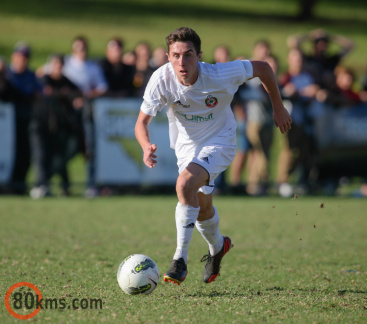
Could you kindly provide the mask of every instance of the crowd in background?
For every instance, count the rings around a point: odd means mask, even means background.
[[[35,169],[36,182],[30,192],[31,197],[39,198],[51,195],[49,183],[54,174],[60,175],[63,195],[69,195],[70,182],[67,164],[77,154],[82,152],[85,157],[87,174],[85,196],[91,198],[99,194],[95,179],[95,146],[93,114],[93,100],[101,96],[116,97],[142,97],[149,78],[155,70],[167,62],[166,49],[158,46],[153,52],[148,43],[140,42],[133,51],[125,52],[122,38],[112,38],[107,41],[104,59],[93,60],[88,57],[88,43],[86,38],[79,36],[72,41],[71,53],[66,55],[52,54],[46,64],[34,71],[30,70],[28,64],[31,57],[31,48],[25,43],[16,44],[8,65],[4,59],[0,59],[0,101],[13,102],[15,109],[15,162],[10,181],[4,192],[15,194],[28,194],[26,175],[32,163]],[[214,63],[222,63],[235,59],[250,59],[267,61],[277,76],[282,96],[293,120],[292,129],[282,138],[276,180],[278,192],[284,197],[295,193],[294,183],[302,193],[312,192],[312,182],[316,181],[317,158],[318,154],[314,131],[314,122],[327,104],[334,108],[358,105],[367,101],[367,80],[356,86],[354,70],[344,66],[342,60],[354,48],[354,43],[348,38],[338,35],[331,35],[322,30],[315,30],[306,35],[290,36],[288,40],[287,70],[279,74],[277,57],[273,54],[269,41],[260,40],[253,47],[252,57],[232,57],[227,46],[218,46],[214,52]],[[255,78],[240,87],[232,103],[232,108],[237,121],[238,152],[227,176],[223,174],[216,181],[217,193],[228,191],[257,195],[268,195],[270,185],[269,174],[270,153],[274,140],[274,125],[272,119],[272,107],[266,92],[259,80]],[[304,50],[306,41],[312,44],[311,52]],[[245,185],[242,176],[245,165],[247,176]],[[330,51],[331,42],[336,50]]]

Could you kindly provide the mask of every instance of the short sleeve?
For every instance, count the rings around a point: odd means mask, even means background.
[[[161,110],[164,106],[163,104],[162,108],[159,102],[155,104],[144,100],[141,106],[140,110],[146,114],[150,116],[156,116],[157,112]]]
[[[246,79],[250,79],[253,78],[253,68],[252,63],[248,60],[241,60],[242,63],[245,68],[246,72],[245,71],[246,75]]]
[[[144,100],[141,106],[141,111],[150,116],[156,116],[157,112],[162,110],[166,104],[167,100],[166,101],[165,90],[164,92],[165,87],[161,83],[161,79],[159,73],[153,73],[153,74],[149,81],[145,90],[143,98]]]

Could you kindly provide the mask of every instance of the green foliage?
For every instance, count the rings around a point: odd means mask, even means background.
[[[204,284],[201,280],[203,264],[198,261],[207,251],[207,244],[195,230],[190,248],[187,280],[180,286],[166,284],[161,280],[156,290],[150,296],[128,296],[121,291],[116,280],[117,267],[124,258],[133,253],[147,254],[156,261],[162,275],[169,265],[176,244],[174,214],[176,198],[164,196],[142,197],[127,196],[118,198],[100,198],[92,201],[78,198],[35,201],[19,198],[0,198],[1,210],[0,244],[1,266],[0,292],[3,297],[8,288],[19,281],[29,281],[39,288],[44,298],[65,298],[68,305],[76,298],[103,299],[102,309],[68,310],[43,309],[33,320],[57,323],[93,322],[147,323],[208,322],[219,323],[365,323],[367,303],[365,231],[367,224],[365,213],[367,201],[335,198],[309,198],[287,199],[215,197],[215,204],[221,216],[221,232],[231,237],[235,246],[223,260],[221,275],[213,284]],[[14,322],[2,304],[0,323]]]

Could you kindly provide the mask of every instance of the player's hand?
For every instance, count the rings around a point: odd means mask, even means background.
[[[157,162],[156,158],[158,157],[154,154],[156,152],[157,148],[158,147],[154,144],[153,144],[149,146],[144,150],[143,159],[143,160],[146,166],[150,168],[154,168],[156,166]]]
[[[274,119],[275,126],[279,128],[282,134],[286,133],[287,131],[291,129],[291,126],[292,120],[288,112],[284,107],[280,107],[279,109],[274,110],[273,117],[273,121]]]

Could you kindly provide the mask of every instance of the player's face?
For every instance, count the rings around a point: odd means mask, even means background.
[[[179,82],[184,85],[188,86],[193,85],[196,81],[198,77],[198,67],[197,63],[201,58],[201,53],[197,54],[194,46],[192,42],[176,42],[171,44],[169,48],[168,59],[172,65]]]

